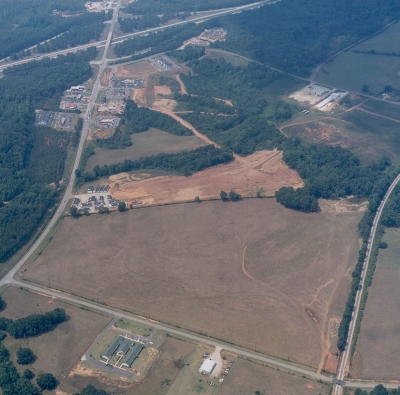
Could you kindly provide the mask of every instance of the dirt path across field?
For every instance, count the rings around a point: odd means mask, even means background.
[[[176,79],[179,85],[180,89],[180,94],[183,95],[187,95],[188,93],[188,92],[185,85],[184,84],[180,76],[180,74],[177,74],[176,77]]]

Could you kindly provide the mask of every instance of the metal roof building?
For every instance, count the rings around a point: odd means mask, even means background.
[[[126,356],[122,364],[121,363],[121,367],[130,367],[139,355],[143,349],[144,347],[142,344],[138,343],[131,343],[134,344]]]
[[[210,358],[209,359],[205,359],[199,369],[199,373],[203,374],[210,375],[214,369],[216,365],[216,362]]]
[[[118,349],[121,343],[124,339],[120,336],[114,339],[114,340],[109,346],[106,350],[101,356],[101,358],[105,359],[108,363],[108,361]]]

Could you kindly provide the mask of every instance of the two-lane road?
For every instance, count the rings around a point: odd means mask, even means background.
[[[337,380],[343,381],[345,377],[347,368],[350,361],[352,349],[355,336],[355,331],[360,311],[362,297],[364,290],[367,275],[371,259],[372,247],[373,246],[379,224],[384,208],[394,190],[400,181],[400,173],[393,181],[389,187],[384,197],[381,202],[375,215],[371,229],[367,247],[367,251],[361,274],[360,285],[357,292],[355,302],[353,313],[350,323],[348,335],[345,349],[342,353],[337,373]],[[341,395],[343,392],[343,387],[337,383],[334,387],[333,395]]]

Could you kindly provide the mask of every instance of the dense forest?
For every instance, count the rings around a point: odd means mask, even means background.
[[[184,25],[168,28],[164,30],[156,32],[153,32],[147,35],[128,40],[116,45],[114,48],[116,55],[120,57],[124,56],[133,55],[137,52],[143,51],[147,51],[146,54],[147,55],[173,50],[180,46],[186,40],[199,34],[204,28],[194,23],[189,23]]]
[[[192,134],[189,130],[167,115],[142,107],[138,107],[133,101],[129,100],[127,103],[125,111],[122,117],[121,122],[113,136],[107,139],[98,139],[96,144],[102,147],[113,149],[126,147],[132,145],[131,134],[144,132],[151,128],[156,128],[167,132],[173,134],[181,136]]]
[[[328,57],[341,49],[358,40],[374,33],[395,18],[400,18],[400,3],[396,0],[356,0],[352,1],[344,0],[333,1],[329,0],[316,1],[312,0],[284,0],[259,9],[221,18],[214,22],[227,29],[229,33],[226,42],[215,44],[224,48],[247,55],[267,64],[273,65],[290,72],[305,76],[311,73],[312,69]]]
[[[229,162],[233,160],[233,155],[227,151],[219,149],[211,145],[209,145],[189,151],[183,151],[176,153],[163,153],[146,157],[136,160],[127,160],[117,164],[101,166],[96,166],[91,172],[84,172],[78,169],[76,174],[78,183],[89,182],[93,181],[99,178],[122,172],[134,171],[144,169],[159,169],[167,171],[179,173],[188,176],[195,172],[200,171],[206,168],[220,164]]]
[[[29,47],[78,27],[97,22],[102,18],[97,15],[84,13],[84,0],[32,0],[28,2],[21,0],[2,0],[0,16],[0,58],[14,54]],[[69,13],[68,17],[61,16],[61,12]],[[73,17],[70,13],[74,13]]]
[[[72,143],[70,135],[49,129],[34,127],[34,109],[39,108],[56,109],[62,92],[69,87],[83,82],[91,76],[91,70],[88,61],[95,56],[95,49],[75,55],[70,55],[49,60],[22,65],[6,71],[4,77],[0,79],[0,203],[0,262],[8,258],[27,241],[39,225],[56,198],[57,184],[63,173],[68,147]],[[56,184],[50,187],[51,182]]]
[[[246,4],[253,2],[250,0],[204,0],[200,1],[196,0],[170,0],[167,2],[163,0],[138,0],[129,5],[126,10],[127,12],[141,15],[144,14],[165,14],[169,15],[181,12],[210,10]]]
[[[66,31],[55,38],[45,43],[39,45],[36,49],[39,53],[44,53],[54,51],[87,43],[93,40],[98,40],[105,27],[103,22],[109,18],[109,17],[103,14],[91,13],[80,17],[80,22],[72,26]]]
[[[167,22],[167,18],[163,16],[151,14],[147,14],[149,15],[137,16],[134,18],[125,18],[123,17],[119,19],[119,25],[122,32],[127,33],[144,30],[153,27],[158,26],[166,22]]]

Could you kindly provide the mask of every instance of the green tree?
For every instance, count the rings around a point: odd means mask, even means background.
[[[125,202],[124,201],[120,201],[118,205],[118,211],[123,212],[127,210],[127,207]]]
[[[6,303],[2,297],[0,295],[0,311],[3,311],[6,307]]]
[[[72,205],[69,210],[69,211],[71,215],[71,216],[75,218],[80,216],[80,214],[78,208],[74,205]]]
[[[222,190],[220,193],[220,199],[225,202],[229,200],[228,194],[226,192]]]
[[[29,369],[25,369],[23,373],[23,378],[27,379],[28,380],[32,380],[35,376],[35,374]]]
[[[31,349],[27,348],[19,348],[17,351],[17,363],[21,365],[25,365],[33,363],[36,359],[36,356]]]
[[[80,393],[74,394],[76,395],[109,395],[106,391],[102,390],[100,390],[91,385],[87,385]]]
[[[229,199],[232,201],[238,201],[242,199],[242,196],[234,191],[232,189],[229,193]]]
[[[48,390],[50,391],[55,389],[58,385],[58,380],[50,373],[39,374],[36,381],[39,387],[43,390]]]

